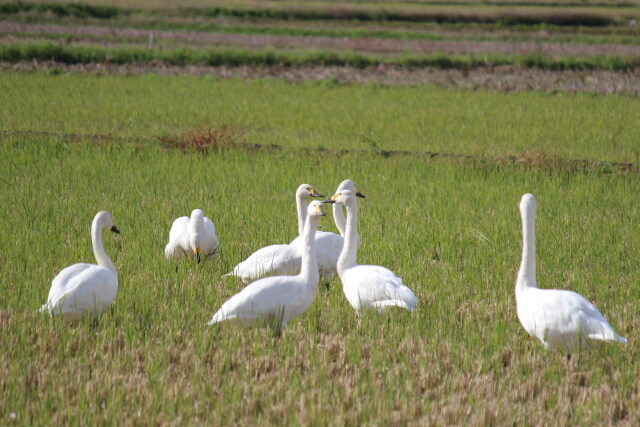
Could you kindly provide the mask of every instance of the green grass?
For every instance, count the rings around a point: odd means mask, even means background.
[[[252,151],[226,149],[204,154],[163,149],[158,143],[133,137],[112,141],[4,134],[0,142],[0,213],[1,217],[0,334],[3,398],[0,402],[0,419],[8,423],[13,412],[19,424],[70,423],[87,424],[120,422],[233,424],[238,423],[402,423],[406,422],[523,424],[529,421],[591,423],[638,422],[634,401],[638,351],[632,332],[638,328],[638,224],[640,213],[636,201],[640,187],[636,175],[552,169],[527,165],[506,166],[480,160],[435,159],[411,156],[384,158],[374,153],[349,154],[312,150]],[[422,301],[414,314],[367,315],[360,324],[342,295],[338,278],[322,286],[311,309],[288,327],[279,341],[268,331],[204,326],[223,301],[242,288],[237,281],[219,279],[238,261],[265,244],[290,241],[296,234],[293,191],[300,182],[309,182],[328,195],[345,176],[354,179],[368,198],[360,202],[360,262],[387,266],[401,276]],[[574,289],[595,303],[619,332],[631,339],[628,347],[610,346],[566,360],[562,354],[548,353],[522,330],[516,318],[513,288],[520,255],[519,197],[530,190],[538,196],[538,269],[540,286]],[[117,299],[95,330],[88,324],[69,326],[35,312],[46,299],[52,277],[67,264],[92,260],[88,228],[94,213],[109,209],[123,234],[105,236],[106,248],[118,268],[120,286]],[[202,264],[168,262],[162,254],[172,220],[198,206],[215,221],[222,246],[220,258]],[[336,231],[329,216],[321,221],[324,229]],[[308,121],[297,124],[301,130],[315,125]],[[355,137],[345,148],[359,145]],[[113,91],[124,82],[110,84]]]
[[[243,142],[294,147],[352,148],[374,150],[403,150],[500,157],[521,153],[526,150],[564,159],[584,159],[640,163],[640,153],[638,145],[640,101],[635,97],[533,92],[503,93],[442,89],[431,87],[389,87],[373,85],[343,85],[330,81],[290,84],[274,80],[216,80],[206,77],[148,75],[123,77],[115,76],[23,74],[0,72],[0,105],[12,105],[0,115],[0,129],[106,135],[147,140],[203,126],[230,124],[244,131]]]

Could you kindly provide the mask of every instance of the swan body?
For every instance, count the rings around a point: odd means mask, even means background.
[[[199,209],[192,210],[191,217],[184,216],[177,218],[173,223],[169,235],[169,242],[165,248],[165,256],[169,259],[180,260],[183,256],[200,260],[200,256],[206,257],[217,255],[218,240],[213,222],[209,218],[205,217],[203,211]]]
[[[297,244],[280,244],[267,246],[258,250],[252,254],[245,260],[237,264],[230,273],[223,275],[223,277],[231,276],[235,276],[241,279],[245,285],[264,277],[272,276],[295,275],[299,273],[301,268],[301,254],[299,245]],[[324,197],[310,185],[306,184],[301,184],[296,191],[296,201],[298,212],[298,218],[299,234],[303,230],[306,212],[306,205],[305,201],[313,197]]]
[[[103,210],[95,216],[92,225],[91,233],[93,249],[98,265],[83,263],[74,264],[64,269],[53,279],[47,301],[39,310],[53,315],[62,315],[65,320],[75,320],[82,317],[88,313],[96,317],[100,315],[115,299],[118,288],[118,278],[114,264],[105,252],[102,242],[102,229],[108,229],[116,233],[120,232],[113,223],[111,215]]]
[[[288,321],[304,313],[313,302],[318,289],[319,275],[316,256],[315,233],[320,216],[325,216],[320,201],[312,201],[308,207],[308,215],[303,234],[301,270],[297,276],[280,276],[263,278],[250,284],[237,294],[225,302],[208,323],[209,325],[228,320],[236,323],[242,326],[249,327],[261,322],[271,322],[280,332],[284,329]]]
[[[551,289],[537,289],[535,269],[535,222],[536,200],[532,194],[524,194],[521,200],[520,205],[523,227],[523,254],[515,289],[518,319],[529,335],[536,337],[549,349],[559,347],[569,351],[588,348],[596,341],[627,343],[626,339],[616,333],[597,308],[580,295],[572,291]]]
[[[346,219],[343,211],[340,205],[333,204],[333,213],[334,221],[340,233],[339,235],[334,233],[321,231],[316,231],[316,249],[318,260],[318,264],[320,271],[326,280],[330,280],[333,275],[336,271],[337,262],[344,244],[344,237],[346,225]],[[350,190],[358,197],[364,198],[365,196],[357,191],[355,183],[351,179],[346,179],[338,187],[337,192],[344,190]],[[301,236],[299,236],[289,244],[296,246],[300,244]],[[360,247],[360,239],[358,235],[358,247]]]
[[[344,245],[337,264],[337,271],[341,279],[345,296],[359,316],[363,311],[373,309],[381,312],[389,307],[399,307],[412,312],[418,303],[417,297],[393,272],[381,266],[369,265],[357,265],[356,261],[357,245],[357,205],[356,196],[351,190],[344,190],[337,193],[324,203],[333,203],[345,206],[347,213]]]

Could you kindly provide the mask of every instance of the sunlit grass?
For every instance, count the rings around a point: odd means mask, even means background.
[[[206,77],[145,75],[124,77],[117,76],[21,74],[5,72],[0,74],[0,105],[11,105],[0,116],[0,129],[15,131],[41,131],[80,134],[98,134],[147,140],[195,128],[231,124],[242,130],[246,142],[297,147],[316,147],[376,150],[404,150],[498,156],[530,151],[563,158],[639,162],[640,154],[637,137],[640,132],[640,121],[632,119],[640,114],[640,100],[635,97],[533,92],[501,93],[425,87],[389,87],[374,85],[343,85],[330,81],[290,84],[274,80],[216,80]]]
[[[0,214],[1,218],[0,335],[3,397],[0,401],[0,420],[30,424],[74,422],[208,423],[381,423],[404,422],[466,423],[589,422],[639,421],[633,410],[638,351],[633,335],[638,326],[639,233],[638,182],[636,174],[500,165],[493,162],[401,156],[385,158],[373,152],[342,154],[312,150],[215,150],[205,154],[164,149],[159,143],[130,137],[96,145],[92,139],[69,142],[57,137],[4,135],[0,141]],[[321,286],[313,306],[277,339],[267,330],[204,326],[223,301],[241,288],[239,281],[219,279],[238,261],[262,245],[292,241],[296,233],[293,193],[299,183],[309,182],[328,195],[346,177],[354,179],[367,198],[360,202],[361,261],[390,267],[414,290],[422,304],[414,314],[399,312],[357,320],[341,292],[339,278]],[[576,290],[596,304],[620,334],[629,337],[628,347],[610,346],[566,360],[563,355],[547,352],[521,329],[515,314],[514,283],[520,256],[520,222],[517,204],[523,192],[532,192],[538,197],[539,286]],[[102,208],[110,211],[123,234],[105,236],[105,246],[118,268],[120,287],[115,303],[103,316],[96,330],[88,323],[70,326],[37,314],[56,272],[73,262],[93,262],[89,234],[91,218]],[[174,263],[162,257],[172,219],[199,206],[215,223],[221,243],[221,256],[207,263]],[[330,217],[322,219],[321,226],[335,232]]]

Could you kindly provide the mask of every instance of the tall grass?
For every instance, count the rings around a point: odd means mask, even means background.
[[[639,422],[634,406],[638,348],[632,335],[638,328],[638,224],[640,213],[636,202],[640,187],[635,175],[580,172],[523,165],[504,166],[472,160],[384,157],[371,153],[334,155],[328,152],[218,150],[207,154],[164,149],[159,143],[131,138],[95,144],[92,139],[68,141],[55,137],[5,136],[0,141],[0,213],[1,217],[0,334],[3,397],[0,401],[0,420],[24,424],[117,422],[234,424],[239,423],[496,423],[559,422],[592,423]],[[238,261],[262,245],[292,240],[296,233],[293,191],[300,182],[310,182],[329,195],[345,176],[354,179],[368,198],[361,202],[359,261],[393,268],[416,293],[422,303],[416,312],[366,316],[359,322],[342,295],[338,278],[322,286],[311,309],[288,327],[280,340],[267,331],[204,326],[223,301],[242,287],[237,281],[219,279]],[[619,332],[631,339],[628,347],[610,346],[567,359],[563,355],[547,352],[523,331],[516,319],[513,289],[520,253],[519,195],[529,190],[538,196],[538,269],[540,286],[573,289],[595,302]],[[119,271],[120,287],[116,301],[94,329],[89,323],[69,326],[36,313],[56,273],[67,264],[92,260],[89,232],[92,216],[100,209],[110,210],[123,234],[105,237],[105,244]],[[216,223],[223,251],[215,261],[200,264],[167,262],[162,252],[172,220],[198,206]],[[329,217],[320,225],[335,232]],[[314,123],[299,122],[301,131]]]
[[[274,80],[215,80],[208,77],[145,75],[140,76],[48,75],[41,73],[24,74],[0,72],[0,105],[11,105],[0,116],[0,130],[61,132],[68,134],[95,134],[148,140],[201,127],[232,124],[243,132],[243,143],[303,147],[349,148],[372,150],[404,150],[501,157],[528,151],[554,157],[640,163],[640,153],[637,141],[640,123],[632,118],[640,115],[640,100],[634,97],[532,92],[502,93],[421,87],[389,87],[373,85],[344,85],[330,81],[290,84]]]

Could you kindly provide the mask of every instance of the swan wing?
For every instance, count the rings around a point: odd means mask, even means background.
[[[335,273],[337,268],[337,263],[344,244],[344,238],[337,234],[329,232],[317,231],[316,234],[316,252],[319,271],[328,278]],[[299,248],[302,243],[302,238],[299,236],[289,244]]]
[[[115,298],[118,286],[117,275],[115,271],[97,265],[80,263],[66,268],[54,278],[47,303],[41,307],[41,311],[47,311],[53,314],[76,314],[80,316],[86,312],[94,311],[98,314],[111,304]]]
[[[169,241],[165,248],[165,258],[178,260],[185,255],[185,249],[189,247],[188,236],[188,225],[190,218],[186,216],[177,218],[173,223],[169,235]]]
[[[262,248],[250,255],[247,259],[236,265],[232,271],[225,276],[232,275],[241,278],[244,283],[250,283],[264,277],[273,276],[295,275],[299,273],[301,268],[301,255],[297,246],[281,244],[279,245],[272,245]]]
[[[209,218],[205,217],[204,219],[205,227],[202,252],[205,256],[210,255],[217,255],[218,244],[219,245],[214,224]]]
[[[627,342],[624,338],[618,335],[597,308],[582,296],[572,291],[534,288],[526,291],[518,302],[518,316],[523,326],[529,334],[538,338],[548,347],[562,346],[572,349],[579,341],[586,345],[585,339],[607,341],[614,341]],[[575,340],[581,336],[582,340]]]
[[[417,297],[407,286],[403,284],[401,279],[392,272],[384,267],[369,265],[361,265],[350,268],[342,276],[343,288],[345,295],[353,307],[358,311],[365,309],[372,309],[383,310],[388,307],[397,306],[412,311],[418,303]]]
[[[245,326],[252,326],[256,321],[275,316],[282,328],[288,320],[301,314],[309,307],[316,293],[309,289],[298,276],[279,276],[260,279],[252,283],[226,301],[214,315],[208,324],[212,324],[233,319]]]

